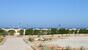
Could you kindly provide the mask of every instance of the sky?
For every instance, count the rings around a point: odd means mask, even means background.
[[[0,27],[88,27],[88,22],[87,24],[88,20],[88,0],[0,0]]]

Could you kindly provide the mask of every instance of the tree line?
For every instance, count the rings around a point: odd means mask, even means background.
[[[88,34],[88,29],[84,28],[78,29],[80,30],[76,29],[78,30],[72,30],[74,29],[71,30],[63,28],[58,28],[60,29],[56,28],[52,28],[45,30],[41,29],[37,29],[29,28],[30,29],[26,29],[25,34],[26,35],[47,35],[60,34]],[[14,35],[15,31],[13,30],[9,30],[8,32],[2,29],[0,29],[0,35],[8,35],[9,32],[9,35]],[[21,35],[23,35],[24,29],[23,31],[22,29],[18,31],[20,34]]]
[[[58,28],[60,29],[55,28],[51,28],[47,30],[41,30],[43,29],[37,30],[35,28],[35,30],[32,28],[28,29],[27,29],[25,33],[27,34],[25,35],[38,35],[39,34],[43,35],[47,35],[60,34],[88,34],[88,29],[84,28],[79,29],[75,30],[71,30],[63,28]]]

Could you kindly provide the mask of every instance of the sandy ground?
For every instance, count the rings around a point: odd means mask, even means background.
[[[51,44],[52,45],[56,45],[64,47],[68,47],[67,46],[74,48],[78,48],[83,47],[88,48],[88,37],[84,37],[86,36],[82,37],[78,36],[80,37],[69,37],[65,39],[59,39],[47,42],[48,43],[44,43],[47,45]]]
[[[0,46],[0,50],[31,50],[33,49],[29,46],[31,45],[26,44],[23,40],[23,37],[6,37],[7,40],[6,40],[4,44]]]

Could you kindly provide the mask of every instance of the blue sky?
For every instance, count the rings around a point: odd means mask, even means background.
[[[60,23],[62,27],[87,27],[88,25],[88,13],[87,15],[88,11],[88,0],[0,0],[0,27],[17,27],[19,24],[19,27],[23,27],[21,26],[26,27],[28,26],[33,27],[58,27]]]

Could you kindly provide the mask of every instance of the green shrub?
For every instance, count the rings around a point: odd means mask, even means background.
[[[70,50],[72,49],[68,46],[68,48],[67,46],[65,50]]]
[[[33,35],[33,28],[29,28],[31,29],[27,29],[25,33],[25,35]]]
[[[44,46],[40,49],[43,50],[51,50],[48,46]]]
[[[32,38],[27,39],[31,42],[33,42],[35,40]]]
[[[85,50],[84,47],[81,47],[80,50]]]
[[[20,35],[23,35],[24,31],[25,30],[21,30],[19,31]]]
[[[0,36],[0,42],[2,42],[4,38],[2,37],[4,36]]]
[[[9,35],[14,35],[15,31],[14,30],[10,30],[8,31]]]

